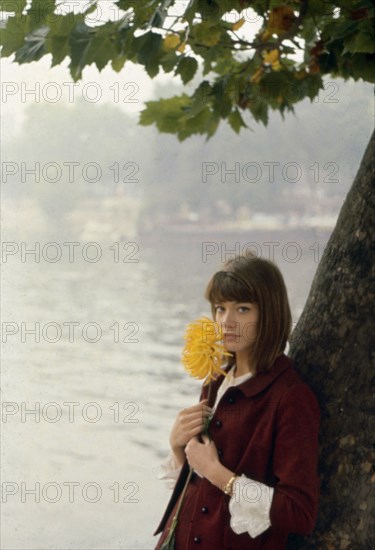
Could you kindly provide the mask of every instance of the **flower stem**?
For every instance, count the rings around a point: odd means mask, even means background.
[[[210,398],[212,386],[211,381],[210,382],[208,386],[207,400],[208,406],[209,404]]]
[[[207,417],[204,422],[204,426],[202,431],[202,435],[206,435],[211,441],[211,438],[208,430],[210,425],[211,419],[210,417]],[[211,390],[212,387],[211,380],[208,386],[207,399],[207,403],[209,407],[210,400]]]
[[[174,547],[175,539],[175,530],[178,522],[178,518],[182,505],[186,491],[187,487],[193,474],[193,470],[190,466],[188,476],[185,483],[184,488],[180,496],[178,506],[170,527],[168,535],[161,548],[161,550],[174,550],[175,546]]]
[[[160,550],[175,550],[175,531],[177,526],[180,510],[182,506],[186,491],[188,485],[191,479],[193,473],[193,469],[189,466],[189,473],[187,478],[182,492],[179,498],[178,505],[170,527],[168,533],[168,535],[162,546]],[[206,435],[211,441],[211,438],[208,430],[211,419],[209,416],[205,420],[202,435]],[[209,404],[212,386],[210,381],[208,389],[207,398],[207,403]]]

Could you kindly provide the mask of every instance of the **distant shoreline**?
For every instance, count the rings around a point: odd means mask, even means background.
[[[291,227],[266,228],[261,227],[241,228],[230,226],[221,225],[221,226],[207,224],[203,225],[194,225],[190,226],[173,224],[155,227],[151,230],[142,231],[141,227],[138,235],[140,239],[145,239],[154,241],[164,237],[168,237],[168,239],[195,238],[199,239],[212,237],[216,239],[219,237],[226,237],[230,236],[242,240],[254,237],[259,238],[271,238],[275,239],[278,236],[285,238],[295,238],[297,233],[299,238],[304,238],[308,240],[315,238],[319,239],[324,238],[329,238],[334,228],[320,227],[293,226]]]

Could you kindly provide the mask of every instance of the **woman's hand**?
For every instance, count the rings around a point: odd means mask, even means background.
[[[202,436],[203,443],[199,441],[198,437],[193,437],[188,443],[185,449],[185,452],[189,465],[205,478],[211,477],[212,468],[219,464],[219,459],[215,443],[206,436]]]
[[[193,469],[221,490],[224,491],[228,482],[235,474],[220,463],[217,450],[214,442],[205,435],[202,437],[203,443],[196,437],[192,438],[188,443],[185,449],[186,456],[189,464]]]
[[[169,441],[172,449],[176,457],[182,463],[185,457],[183,451],[187,443],[195,436],[196,436],[202,432],[206,418],[211,414],[211,410],[207,404],[207,398],[199,403],[191,407],[184,409],[179,412],[171,431]]]

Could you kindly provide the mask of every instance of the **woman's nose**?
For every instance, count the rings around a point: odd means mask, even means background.
[[[236,322],[235,317],[233,313],[229,311],[226,311],[223,316],[222,323],[223,321],[224,328],[233,330],[236,326]]]

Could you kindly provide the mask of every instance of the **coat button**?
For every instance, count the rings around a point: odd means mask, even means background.
[[[235,398],[231,396],[231,397],[228,398],[228,402],[231,404],[235,403]]]
[[[222,428],[222,422],[219,420],[216,421],[216,426],[220,428],[221,426]]]
[[[208,508],[206,507],[202,507],[201,512],[206,514],[207,512],[208,514]]]
[[[201,541],[200,537],[196,536],[195,538],[194,536],[193,542],[197,544],[199,544]]]

